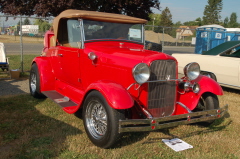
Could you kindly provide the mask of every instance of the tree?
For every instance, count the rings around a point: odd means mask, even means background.
[[[183,25],[188,26],[201,26],[202,25],[202,21],[200,17],[198,18],[193,21],[188,21],[183,23]]]
[[[229,19],[227,16],[224,20],[223,25],[226,29],[228,27]]]
[[[39,27],[39,31],[42,32],[46,32],[48,29],[49,31],[49,29],[51,26],[52,25],[48,23],[48,22],[41,19],[37,19],[34,21],[34,25],[38,25]]]
[[[146,26],[145,29],[148,30],[153,30],[155,32],[159,32],[159,27],[152,27],[155,26],[160,26],[161,14],[155,14],[151,13],[150,15],[149,13],[149,19],[150,19],[147,24],[148,25],[152,25],[150,26]]]
[[[169,29],[168,27],[171,27],[173,26],[172,17],[172,15],[168,7],[167,7],[162,11],[161,20],[161,26],[162,26],[166,27],[168,28],[166,28],[164,28],[164,31],[166,34],[170,34],[172,29],[170,28]]]
[[[0,12],[7,14],[16,15],[28,15],[26,16],[34,15],[46,17],[51,16],[56,16],[63,11],[67,9],[73,9],[86,10],[106,12],[113,13],[124,14],[137,17],[142,18],[149,20],[148,14],[152,12],[152,8],[159,9],[160,4],[158,0],[120,0],[122,1],[116,0],[90,0],[92,1],[86,0],[67,0],[69,1],[63,0],[22,0],[0,0]]]
[[[27,17],[23,22],[23,25],[31,25],[30,21]]]
[[[181,21],[179,21],[175,23],[174,26],[174,27],[178,27],[182,25]]]
[[[195,22],[195,26],[201,26],[202,24],[202,19],[200,17],[196,19]]]
[[[208,5],[205,6],[204,14],[203,19],[203,24],[207,25],[208,24],[219,24],[220,22],[221,17],[220,15],[222,8],[222,0],[208,0]]]
[[[230,28],[234,28],[238,27],[237,18],[237,14],[234,12],[233,12],[230,17],[230,22],[229,20],[228,27]]]

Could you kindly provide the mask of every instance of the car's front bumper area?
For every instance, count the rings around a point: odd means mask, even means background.
[[[120,120],[119,123],[119,133],[126,132],[132,132],[151,131],[166,128],[187,124],[201,122],[205,122],[213,120],[219,118],[223,117],[227,112],[228,110],[228,105],[225,105],[224,107],[217,109],[202,111],[189,113],[187,114],[176,115],[158,118],[146,119],[138,119]]]

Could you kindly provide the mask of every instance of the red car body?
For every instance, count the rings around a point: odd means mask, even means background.
[[[118,15],[106,13],[100,13],[103,15],[97,17],[95,12],[68,10],[58,16],[54,22],[54,35],[49,36],[49,48],[45,55],[37,57],[33,60],[30,81],[30,89],[33,96],[37,97],[43,94],[52,99],[61,106],[64,111],[71,114],[79,112],[82,108],[93,91],[100,93],[111,110],[124,110],[124,118],[116,122],[118,133],[132,131],[146,131],[158,129],[176,125],[172,120],[181,119],[183,124],[212,120],[222,116],[226,112],[227,106],[220,108],[214,106],[213,110],[207,109],[194,112],[204,94],[210,94],[214,96],[223,94],[221,87],[213,80],[205,76],[199,75],[196,79],[190,80],[186,77],[178,79],[177,62],[175,58],[161,52],[146,50],[144,44],[144,38],[139,42],[129,40],[133,35],[128,39],[113,39],[109,38],[103,39],[87,39],[87,29],[79,33],[82,37],[85,33],[85,39],[81,38],[79,47],[70,47],[64,44],[60,37],[62,27],[61,21],[65,19],[74,19],[84,23],[84,19],[105,22],[128,23],[133,24],[138,23],[143,24],[147,22],[141,19],[125,16],[123,16],[124,22],[116,18],[123,15]],[[134,69],[139,63],[144,63],[151,71],[149,79],[142,83],[135,82]],[[92,142],[96,145],[105,148],[112,147],[115,142],[116,137],[109,142],[102,139],[106,137],[98,132],[97,126],[94,126],[94,131],[97,135],[91,135],[91,128],[88,134]],[[89,129],[88,120],[96,124],[97,118],[86,117],[86,129]],[[104,113],[110,121],[102,128],[107,129],[104,133],[110,131],[108,125],[112,120],[108,113]],[[142,34],[137,34],[141,31],[132,29],[127,33],[137,31],[136,36],[140,37]],[[103,17],[108,17],[113,15],[116,19],[110,20]],[[202,116],[196,120],[191,118],[191,116],[198,116]],[[162,124],[162,121],[166,122],[170,121],[174,124]],[[86,110],[92,110],[86,104]],[[196,85],[197,91],[194,90]],[[207,117],[206,114],[212,115]],[[110,109],[104,107],[105,110]],[[74,29],[79,28],[74,26]],[[89,24],[88,29],[91,28]],[[152,83],[151,81],[157,81]]]
[[[135,82],[132,76],[132,68],[136,65],[141,62],[147,63],[148,65],[155,60],[173,60],[177,62],[172,56],[162,53],[143,49],[143,45],[139,45],[125,42],[124,47],[120,47],[118,42],[93,42],[85,45],[85,49],[83,50],[76,49],[59,46],[55,48],[50,48],[46,56],[38,57],[34,58],[34,62],[37,63],[42,74],[41,83],[41,92],[51,90],[55,90],[63,95],[68,97],[78,104],[72,107],[64,108],[67,113],[74,113],[79,109],[84,98],[88,92],[94,89],[100,91],[108,101],[111,107],[115,109],[127,109],[133,107],[134,98],[141,102],[147,109],[147,93],[142,93],[138,98],[138,92],[132,88],[130,90],[126,90],[130,84],[135,83]],[[176,97],[180,103],[186,103],[192,111],[195,108],[199,99],[204,92],[210,92],[219,95],[223,94],[221,87],[215,82],[205,76],[201,76],[195,81],[201,84],[201,91],[198,93],[189,92],[182,95],[178,93],[171,95]],[[94,51],[99,58],[95,65],[88,58],[88,53]],[[180,106],[176,105],[176,111],[172,114],[176,115],[179,114],[188,113]],[[143,90],[147,90],[147,85],[146,86],[142,85],[141,87]],[[117,74],[113,76],[112,72],[117,72]],[[71,52],[71,56],[67,56],[69,52]],[[60,53],[64,55],[61,56],[57,55]],[[108,45],[104,47],[104,43]],[[72,67],[73,64],[76,67]]]

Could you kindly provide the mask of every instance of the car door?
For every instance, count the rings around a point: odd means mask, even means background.
[[[80,26],[80,22],[76,19],[64,19],[60,21],[57,40],[58,40],[58,45],[52,55],[53,66],[56,79],[62,82],[64,82],[75,87],[81,87],[81,73],[80,75],[81,69],[80,58],[81,58],[80,54],[82,53],[83,49],[81,49],[81,41]]]
[[[216,75],[217,79],[218,84],[219,83],[231,85],[240,86],[239,77],[239,66],[240,60],[239,58],[222,56],[218,56],[202,55],[207,57],[203,59],[206,59],[200,63],[201,69],[202,70],[212,72]]]
[[[59,48],[58,55],[58,59],[61,69],[59,77],[61,81],[66,82],[67,84],[79,87],[80,85],[81,75],[80,57],[81,59],[80,55],[82,50],[77,48],[74,48],[62,46]]]

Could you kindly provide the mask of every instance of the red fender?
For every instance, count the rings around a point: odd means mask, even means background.
[[[192,92],[192,91],[184,93],[184,94],[179,95],[178,101],[182,103],[186,106],[191,110],[193,110],[197,105],[199,100],[203,93],[208,92],[210,92],[216,95],[223,95],[223,91],[221,87],[217,82],[210,78],[206,76],[200,75],[197,79],[192,82],[199,83],[200,87],[200,91],[197,93]],[[180,109],[176,109],[175,113],[173,114],[180,114],[184,112],[186,113],[186,111],[179,107],[178,108]]]
[[[126,109],[130,108],[134,105],[134,101],[130,94],[128,92],[122,85],[115,83],[111,81],[99,81],[95,83],[90,84],[86,91],[97,90],[103,94],[101,95],[103,95],[110,106],[115,109]]]
[[[35,57],[33,60],[32,64],[35,63],[36,63],[39,71],[40,79],[40,86],[41,86],[40,90],[41,92],[44,91],[54,90],[54,85],[55,87],[54,82],[55,82],[54,78],[54,75],[52,71],[51,64],[48,59],[49,58],[43,57]]]

